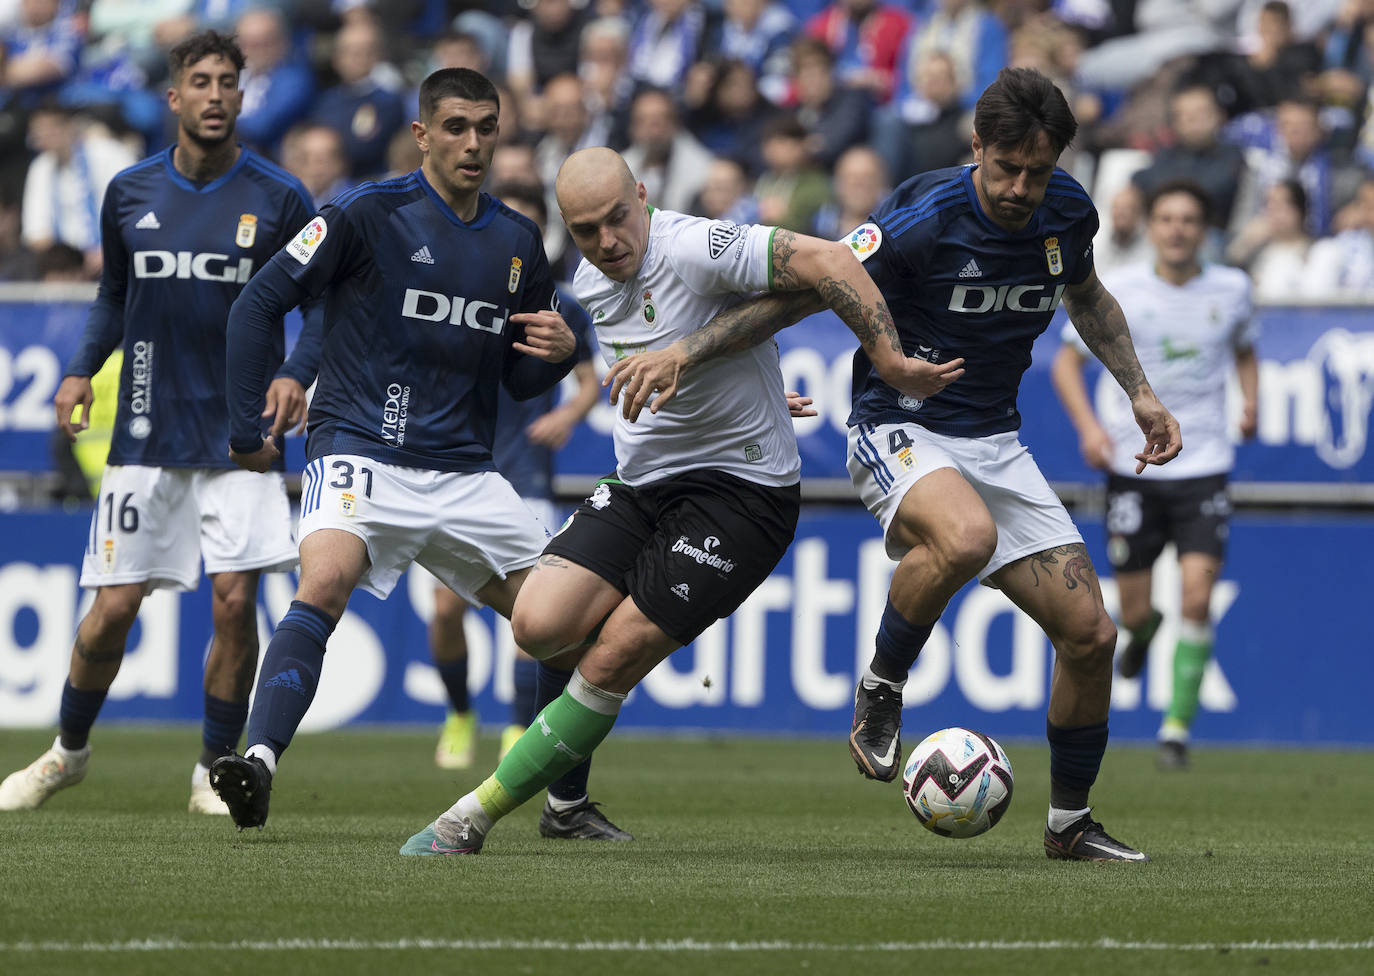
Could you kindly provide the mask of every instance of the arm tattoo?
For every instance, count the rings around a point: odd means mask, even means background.
[[[74,641],[74,649],[78,657],[87,662],[93,664],[109,663],[121,660],[124,654],[124,649],[123,645],[111,648],[92,648],[83,641],[78,631]]]
[[[717,357],[734,354],[756,346],[780,330],[825,307],[823,302],[815,291],[795,291],[782,294],[771,294],[741,303],[723,311],[704,326],[680,340],[687,357],[687,365],[693,366]]]
[[[771,270],[773,291],[792,291],[800,289],[800,281],[792,265],[791,261],[797,250],[795,246],[796,234],[780,227],[774,231],[771,244]]]
[[[880,300],[876,307],[866,304],[852,286],[828,277],[823,277],[817,283],[815,292],[841,319],[855,335],[864,349],[870,353],[876,349],[880,340],[885,339],[893,351],[902,354],[902,349],[893,320],[886,303]]]
[[[1034,586],[1038,589],[1043,574],[1046,583],[1051,583],[1056,575],[1062,576],[1066,589],[1075,591],[1081,584],[1092,591],[1097,578],[1085,548],[1082,544],[1074,543],[1035,553],[1027,557],[1031,569]]]
[[[1124,315],[1118,303],[1094,275],[1082,289],[1070,288],[1065,291],[1065,299],[1071,321],[1088,347],[1110,372],[1129,397],[1134,398],[1146,384],[1146,379],[1138,360]]]

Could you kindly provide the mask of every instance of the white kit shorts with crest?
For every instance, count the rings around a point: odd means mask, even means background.
[[[997,544],[991,560],[977,575],[980,581],[1020,558],[1062,545],[1083,542],[1066,509],[1014,431],[979,437],[960,437],[937,434],[915,423],[897,424],[861,424],[848,429],[848,470],[864,504],[882,525],[888,557],[900,560],[908,550],[891,538],[890,529],[904,494],[921,478],[941,468],[953,468],[969,482],[989,510],[997,529]]]
[[[202,555],[206,574],[252,570],[287,571],[297,567],[296,547],[291,535],[291,513],[282,475],[274,472],[264,474],[237,469],[182,468],[126,465],[105,467],[88,537],[79,584],[85,588],[147,582],[151,588],[195,589],[200,581]]]
[[[548,540],[547,530],[505,478],[495,472],[457,473],[391,465],[358,455],[328,455],[309,463],[304,471],[298,539],[322,529],[340,529],[356,536],[365,542],[371,562],[358,586],[384,600],[412,562],[419,564],[468,603],[482,606],[476,593],[492,579],[534,565]]]

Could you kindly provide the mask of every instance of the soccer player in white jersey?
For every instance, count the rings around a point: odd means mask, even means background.
[[[261,571],[292,569],[296,562],[286,493],[280,472],[253,474],[239,470],[225,457],[224,336],[228,308],[251,274],[289,239],[314,208],[300,181],[234,141],[242,94],[237,85],[244,57],[232,39],[210,31],[189,38],[171,51],[168,104],[178,124],[176,144],[116,175],[105,196],[101,218],[104,264],[99,295],[55,399],[58,426],[70,439],[87,426],[92,399],[91,379],[115,348],[123,347],[123,369],[109,457],[102,478],[79,584],[97,594],[77,629],[59,714],[60,735],[50,751],[0,784],[0,810],[30,809],[87,775],[88,735],[122,662],[127,637],[146,594],[154,588],[193,589],[199,582],[202,554],[211,585],[214,634],[205,666],[202,752],[192,772],[191,813],[228,814],[209,786],[206,767],[235,747],[243,730],[257,657],[256,592]],[[317,370],[319,335],[313,312],[291,358],[283,367],[280,340],[267,357],[275,373],[265,403],[277,437],[304,416],[305,390]]]
[[[769,342],[719,360],[695,374],[667,407],[634,421],[623,410],[613,431],[618,470],[604,479],[547,547],[516,603],[512,621],[516,643],[543,660],[560,654],[577,668],[562,696],[545,708],[488,779],[404,844],[402,855],[470,854],[480,850],[493,824],[592,752],[610,731],[627,694],[656,664],[734,610],[769,574],[793,539],[798,514],[800,462],[775,346]],[[755,291],[813,289],[850,325],[881,371],[913,395],[938,391],[960,374],[958,363],[935,365],[901,355],[883,299],[847,247],[778,229],[702,219],[647,207],[646,192],[617,153],[600,147],[574,153],[563,165],[554,186],[564,221],[584,258],[574,277],[573,292],[592,317],[603,355],[612,362],[640,350],[661,348],[689,335],[722,309]]]
[[[1099,399],[1100,411],[1095,410],[1082,373],[1089,352],[1076,332],[1067,327],[1051,373],[1055,388],[1079,435],[1081,452],[1088,465],[1107,472],[1108,551],[1120,592],[1120,620],[1130,637],[1117,665],[1123,677],[1136,677],[1163,616],[1151,606],[1152,568],[1166,542],[1176,546],[1182,585],[1181,623],[1174,656],[1172,698],[1159,732],[1161,768],[1181,768],[1187,765],[1187,745],[1204,669],[1213,649],[1210,598],[1223,561],[1230,509],[1226,483],[1235,459],[1226,407],[1227,378],[1234,372],[1243,398],[1238,428],[1242,439],[1255,436],[1257,421],[1258,367],[1254,346],[1257,335],[1248,276],[1239,269],[1203,263],[1198,258],[1208,227],[1208,197],[1198,184],[1179,180],[1156,188],[1148,203],[1148,233],[1156,257],[1152,263],[1124,267],[1104,278],[1130,321],[1141,364],[1164,399],[1170,403],[1189,439],[1189,450],[1168,466],[1148,468],[1139,474],[1131,450],[1136,431],[1127,398],[1114,387]]]
[[[1079,333],[1130,396],[1135,421],[1146,443],[1135,457],[1139,469],[1174,459],[1182,447],[1178,425],[1149,386],[1132,346],[1124,314],[1092,269],[1092,242],[1099,219],[1083,187],[1055,165],[1078,128],[1062,91],[1033,69],[1004,69],[977,101],[971,145],[974,165],[917,174],[894,191],[848,239],[888,301],[903,347],[935,363],[963,359],[967,375],[927,399],[901,393],[856,352],[847,467],[861,497],[881,524],[888,554],[897,561],[870,662],[859,677],[848,743],[861,774],[886,783],[901,773],[902,687],[949,599],[972,577],[996,587],[1042,627],[1056,651],[1047,718],[1051,781],[1043,850],[1052,859],[1140,862],[1149,858],[1107,834],[1087,801],[1106,752],[1115,627],[1103,604],[1100,586],[1079,532],[1018,436],[1017,392],[1036,337],[1047,328],[1062,298]],[[816,309],[813,296],[766,296],[726,311],[689,342],[621,364],[621,372],[649,376],[635,393],[707,360],[714,349],[761,340]]]

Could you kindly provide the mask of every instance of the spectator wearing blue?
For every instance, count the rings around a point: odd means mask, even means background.
[[[759,90],[774,104],[783,104],[787,94],[787,76],[790,64],[790,46],[800,29],[799,21],[783,4],[772,0],[723,0],[723,19],[716,23],[705,48],[722,58],[740,61],[749,67],[757,80]]]
[[[956,165],[967,157],[971,120],[961,103],[954,61],[946,52],[935,50],[924,53],[915,68],[914,82],[909,91],[876,111],[873,122],[873,144],[899,182],[914,174]]]
[[[926,24],[912,31],[899,58],[895,100],[911,95],[917,68],[922,57],[934,52],[945,52],[953,62],[961,107],[971,111],[979,95],[991,84],[1008,61],[1009,37],[1005,25],[979,0],[940,0],[938,8]]]
[[[303,122],[293,127],[282,140],[281,162],[283,167],[303,183],[312,199],[324,205],[356,185],[349,177],[349,163],[345,148],[345,137],[337,130],[321,123]],[[381,170],[375,170],[373,175],[381,176]]]
[[[727,59],[715,64],[701,62],[694,70],[687,94],[688,110],[687,117],[688,127],[709,151],[717,155],[730,155],[750,168],[750,176],[756,176],[762,167],[761,148],[763,132],[780,111],[760,93],[755,73],[743,61]],[[705,80],[705,90],[699,95],[692,90],[698,80]]]
[[[1240,148],[1221,139],[1225,117],[1213,91],[1209,86],[1198,84],[1184,86],[1170,97],[1169,111],[1174,144],[1160,150],[1148,167],[1134,174],[1132,180],[1146,197],[1160,187],[1185,178],[1199,185],[1207,193],[1212,226],[1224,230],[1230,226],[1238,192],[1246,176],[1246,159]]]
[[[404,100],[399,91],[400,74],[383,61],[383,38],[377,23],[369,17],[353,17],[336,34],[331,64],[339,79],[339,84],[322,92],[315,104],[311,120],[336,131],[342,136],[344,152],[352,176],[356,179],[377,176],[385,170],[387,148],[392,136],[406,124]],[[315,200],[327,199],[315,194]]]
[[[638,84],[662,89],[677,95],[681,94],[689,70],[702,56],[707,38],[711,32],[710,14],[705,6],[695,0],[648,0],[647,8],[635,24],[629,42],[629,72]]]
[[[281,139],[289,128],[308,114],[314,93],[314,83],[309,67],[294,55],[287,25],[281,13],[271,9],[260,8],[247,11],[239,17],[236,26],[237,40],[245,58],[245,68],[242,74],[243,108],[236,127],[244,140],[265,152],[275,155]]]
[[[46,95],[55,92],[62,83],[75,74],[82,42],[81,29],[75,17],[75,4],[70,0],[26,0],[20,5],[17,23],[0,33],[0,105],[15,102],[22,108],[32,108]]]
[[[915,28],[915,20],[903,7],[872,0],[836,0],[805,22],[805,34],[823,41],[834,55],[837,73],[842,85],[866,91],[877,104],[885,104],[892,97],[900,67],[898,58],[908,35]]]
[[[812,37],[801,37],[792,47],[792,78],[796,99],[796,117],[807,132],[806,149],[811,159],[827,172],[831,170],[839,156],[850,147],[866,141],[873,107],[871,96],[864,90],[842,86],[837,82],[836,63],[831,50],[821,41]],[[793,228],[804,233],[806,226]]]
[[[1307,198],[1306,226],[1310,236],[1319,237],[1328,234],[1332,213],[1333,162],[1327,147],[1327,135],[1321,120],[1318,103],[1304,96],[1290,96],[1282,99],[1272,115],[1255,113],[1235,120],[1228,130],[1233,140],[1247,148],[1247,159],[1254,173],[1253,202],[1248,212],[1252,214],[1258,212],[1270,188],[1285,180],[1293,180],[1300,184]]]
[[[534,0],[528,20],[519,21],[511,28],[506,58],[506,82],[512,92],[523,101],[542,91],[547,82],[561,74],[577,74],[580,34],[587,20],[584,9],[575,9],[570,0]]]

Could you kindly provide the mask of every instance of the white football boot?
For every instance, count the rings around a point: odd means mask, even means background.
[[[90,751],[89,745],[76,752],[60,749],[60,735],[51,748],[27,767],[9,775],[0,785],[0,811],[11,811],[35,809],[60,790],[78,783],[85,778]]]
[[[230,812],[228,806],[214,791],[210,784],[208,768],[197,763],[193,771],[191,782],[191,791],[188,809],[190,813],[228,816]]]

